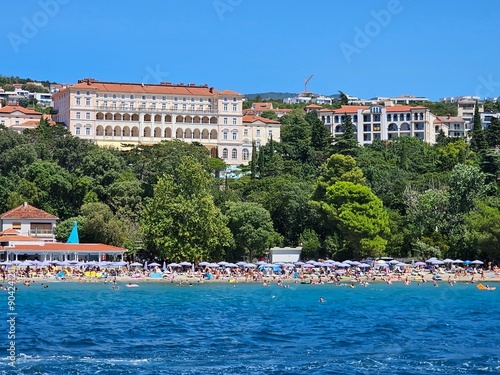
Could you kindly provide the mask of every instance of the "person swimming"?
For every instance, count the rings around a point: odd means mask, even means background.
[[[319,301],[321,303],[325,302],[325,300],[322,296],[321,298],[320,296]]]

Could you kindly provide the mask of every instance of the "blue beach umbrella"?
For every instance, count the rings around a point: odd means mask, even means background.
[[[469,265],[473,262],[469,260],[467,260],[463,262],[463,264],[468,265]]]

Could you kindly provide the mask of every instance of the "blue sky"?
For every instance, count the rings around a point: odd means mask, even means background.
[[[274,91],[299,92],[304,89],[304,79],[314,74],[308,86],[309,91],[330,95],[341,91],[363,98],[409,94],[437,99],[444,96],[475,95],[494,97],[500,96],[499,46],[500,26],[500,2],[481,0],[476,1],[390,0],[379,1],[289,0],[194,0],[172,1],[35,0],[2,4],[3,13],[0,37],[0,74],[71,83],[85,77],[91,77],[104,81],[159,83],[160,81],[206,83],[219,89],[230,89],[243,93]]]

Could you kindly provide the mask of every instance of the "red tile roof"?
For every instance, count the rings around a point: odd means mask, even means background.
[[[182,84],[175,85],[170,83],[154,84],[129,83],[111,82],[102,82],[91,79],[78,80],[78,83],[67,88],[70,89],[93,90],[108,92],[122,92],[135,93],[154,94],[185,95],[205,96],[224,95],[229,95],[242,96],[240,94],[230,90],[217,91],[212,87],[208,87],[208,85],[198,86],[191,84],[186,85]],[[63,92],[64,90],[58,91]]]
[[[54,219],[58,220],[59,218],[55,216],[40,209],[34,207],[28,204],[22,205],[0,215],[0,219]]]
[[[9,235],[19,235],[19,232],[16,230],[12,228],[9,228],[3,231],[0,231],[0,236]]]
[[[37,115],[42,116],[42,113],[41,113],[29,108],[25,108],[21,106],[17,105],[13,105],[9,104],[4,107],[0,108],[0,113],[5,113],[9,114],[18,111],[24,113],[22,114],[31,115]]]
[[[252,122],[260,121],[266,124],[280,124],[280,122],[259,116],[253,115],[244,115],[242,120],[244,124],[245,123],[254,123]]]
[[[306,106],[305,109],[312,109],[323,108],[322,106],[315,104],[310,104]]]
[[[340,107],[342,108],[336,109],[333,112],[337,114],[352,113],[357,113],[358,110],[363,110],[371,108],[368,106],[356,106],[344,105]]]
[[[262,102],[256,102],[252,104],[252,109],[259,110],[271,110],[272,108],[272,103]]]
[[[48,242],[41,245],[15,244],[15,245],[4,250],[27,252],[27,251],[34,252],[32,251],[41,252],[68,252],[66,251],[87,253],[92,252],[100,252],[107,253],[118,252],[122,253],[127,251],[127,249],[99,243],[88,243],[72,244],[53,242]]]

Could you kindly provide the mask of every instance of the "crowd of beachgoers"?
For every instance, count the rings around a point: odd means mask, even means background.
[[[452,285],[457,282],[481,282],[500,281],[500,268],[489,263],[485,265],[482,261],[440,260],[433,258],[426,261],[414,261],[410,264],[394,260],[376,260],[360,262],[354,261],[337,262],[332,260],[269,264],[264,261],[253,263],[240,262],[235,264],[226,262],[213,263],[203,262],[196,265],[186,262],[165,264],[161,265],[157,263],[99,262],[54,261],[50,262],[25,261],[12,263],[0,262],[0,278],[4,283],[13,279],[29,286],[34,280],[41,280],[47,288],[45,281],[107,282],[115,283],[122,281],[128,282],[127,286],[136,285],[135,281],[156,281],[161,280],[173,283],[187,284],[218,281],[223,282],[260,282],[266,286],[273,282],[280,284],[289,282],[313,284],[333,283],[352,286],[359,285],[365,286],[378,280],[386,283],[401,282],[406,284],[432,282],[436,287],[440,281]]]

